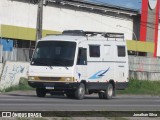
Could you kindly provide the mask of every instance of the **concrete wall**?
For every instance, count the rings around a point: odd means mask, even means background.
[[[157,72],[152,72],[140,71],[142,72],[138,71],[129,71],[129,78],[134,79],[141,80],[145,80],[156,81],[160,81],[160,71],[159,73]]]
[[[160,80],[160,59],[156,58],[148,57],[143,57],[133,56],[129,56],[129,78],[131,78],[141,80],[148,80],[155,81]]]
[[[29,67],[29,63],[25,62],[27,63],[23,62],[11,62],[7,61],[5,64],[1,78],[0,83],[0,90],[2,90],[11,86],[18,85],[19,83],[20,78],[23,77],[27,78],[27,75]]]
[[[121,32],[125,33],[125,38],[131,40],[132,38],[133,32],[132,34],[133,28],[133,19],[118,17],[117,18],[118,14],[110,16],[111,15],[102,15],[91,12],[84,11],[77,9],[79,8],[75,9],[66,8],[62,6],[53,6],[49,5],[44,7],[43,22],[43,29],[50,30],[61,31],[71,29],[78,29],[83,30],[92,31]],[[0,15],[1,21],[0,19],[0,24],[19,26],[31,28],[36,28],[37,10],[37,5],[26,3],[28,2],[22,2],[7,0],[0,0]],[[123,26],[121,27],[117,27],[117,25]]]
[[[156,58],[148,57],[132,56],[129,56],[129,70],[134,71],[143,72],[147,72],[160,73],[160,59]]]
[[[0,63],[0,75],[1,77],[3,67],[3,63]]]

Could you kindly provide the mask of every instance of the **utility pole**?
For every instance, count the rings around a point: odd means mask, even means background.
[[[39,0],[38,3],[37,17],[37,21],[36,30],[36,43],[37,41],[37,40],[42,38],[42,30],[43,16],[43,5],[44,1],[43,3],[44,0]]]

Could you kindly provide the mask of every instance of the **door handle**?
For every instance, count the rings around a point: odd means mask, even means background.
[[[121,66],[117,66],[120,67],[125,67],[123,66],[119,65]]]

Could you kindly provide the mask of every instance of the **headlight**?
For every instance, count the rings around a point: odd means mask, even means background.
[[[66,79],[65,77],[65,81],[71,81],[71,78],[67,77]]]
[[[28,77],[29,80],[35,80],[35,77]]]

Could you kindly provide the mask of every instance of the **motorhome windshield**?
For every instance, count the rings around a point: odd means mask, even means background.
[[[73,66],[75,53],[76,46],[76,42],[62,41],[42,41],[38,42],[38,43],[34,53],[31,63],[31,65],[46,66]]]

